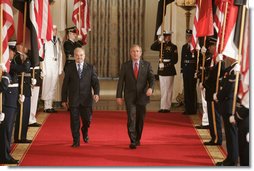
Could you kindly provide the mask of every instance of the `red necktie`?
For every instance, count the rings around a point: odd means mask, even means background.
[[[139,63],[135,62],[134,69],[134,73],[136,80],[138,77],[138,64]]]

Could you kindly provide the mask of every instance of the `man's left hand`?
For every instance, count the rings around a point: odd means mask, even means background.
[[[146,94],[147,96],[151,96],[152,94],[153,93],[151,88],[148,88]]]
[[[93,98],[96,103],[99,101],[99,95],[94,95]]]

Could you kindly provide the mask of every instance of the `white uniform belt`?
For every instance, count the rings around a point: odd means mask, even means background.
[[[27,77],[31,77],[31,73],[25,73],[24,76]],[[21,77],[23,75],[17,75]]]
[[[30,69],[40,69],[40,67],[38,66],[34,67],[30,67]]]
[[[168,59],[163,59],[163,62],[170,62],[172,60]]]
[[[68,57],[67,60],[74,60],[76,59],[72,57]]]
[[[17,83],[13,83],[15,84],[9,84],[8,87],[19,87],[19,84]]]

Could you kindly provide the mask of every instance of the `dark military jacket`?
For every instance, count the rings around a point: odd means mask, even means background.
[[[164,43],[163,44],[162,61],[164,65],[164,67],[161,71],[158,67],[158,75],[163,76],[172,76],[176,75],[176,70],[174,65],[178,62],[178,57],[177,46],[170,42],[166,42]],[[151,46],[151,49],[156,51],[160,51],[161,47],[161,45],[160,41],[156,40]]]
[[[80,47],[84,46],[83,45],[83,42],[81,41],[74,42],[68,39],[68,41],[67,39],[64,43],[64,50],[66,57],[66,59],[67,63],[72,62],[70,61],[74,62],[74,52],[75,48]]]
[[[190,47],[191,46],[187,43],[185,44],[184,44],[182,48],[181,59],[181,72],[184,74],[188,74],[189,76],[189,74],[193,75],[196,71],[197,61],[197,54],[195,50],[195,52],[191,52]]]

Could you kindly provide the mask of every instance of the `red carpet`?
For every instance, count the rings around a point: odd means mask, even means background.
[[[89,132],[90,141],[88,145],[81,141],[81,146],[78,148],[69,147],[72,143],[69,120],[69,113],[59,113],[50,115],[47,119],[22,161],[20,165],[25,166],[205,166],[214,165],[208,155],[191,123],[190,118],[179,113],[163,114],[149,112],[146,117],[141,144],[135,151],[128,148],[129,142],[127,131],[126,120],[127,116],[126,112],[120,111],[96,111],[93,115],[92,123]]]

